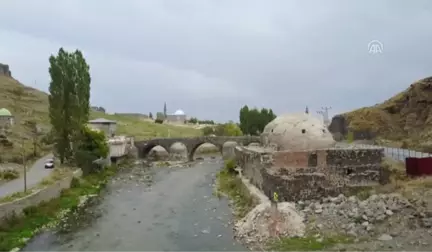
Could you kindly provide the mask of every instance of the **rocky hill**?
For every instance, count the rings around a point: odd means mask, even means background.
[[[333,118],[329,129],[334,135],[337,140],[343,139],[347,136],[348,132],[352,132],[355,140],[366,139],[378,140],[386,142],[395,142],[404,146],[426,151],[432,151],[432,77],[428,77],[411,84],[409,88],[386,101],[380,104],[374,106],[361,108],[344,114],[338,115]]]

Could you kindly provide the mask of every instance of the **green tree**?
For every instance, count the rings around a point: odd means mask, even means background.
[[[224,124],[224,136],[242,136],[243,134],[239,126],[236,124],[232,122],[231,122]]]
[[[49,59],[50,65],[49,71],[51,78],[49,90],[50,91],[49,100],[49,114],[55,141],[55,149],[60,158],[61,163],[73,159],[73,147],[83,128],[89,120],[90,101],[90,84],[91,80],[89,72],[89,67],[79,49],[72,53],[67,52],[62,48],[60,48],[57,56],[51,55]]]
[[[241,131],[245,134],[255,135],[259,135],[263,131],[264,127],[276,117],[271,109],[263,108],[260,111],[256,108],[251,109],[246,105],[240,109],[240,127]]]
[[[202,130],[204,136],[208,136],[214,134],[215,134],[215,127],[206,126],[208,127],[204,127]]]
[[[149,113],[149,118],[152,119],[153,119],[153,115],[150,111]]]
[[[75,153],[75,160],[77,165],[82,168],[85,174],[93,173],[99,171],[101,167],[97,164],[94,161],[100,158],[107,158],[109,153],[109,146],[106,138],[104,133],[100,131],[93,130],[87,127],[83,127],[79,135],[80,137],[77,146],[78,147]]]

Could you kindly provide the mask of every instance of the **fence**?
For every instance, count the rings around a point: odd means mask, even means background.
[[[385,156],[395,160],[405,162],[407,157],[408,158],[417,158],[432,157],[432,153],[428,153],[420,152],[414,150],[398,148],[387,147],[375,145],[361,144],[347,144],[355,148],[368,148],[375,147],[373,148],[379,147],[383,148]],[[341,145],[348,145],[343,143],[342,143]]]

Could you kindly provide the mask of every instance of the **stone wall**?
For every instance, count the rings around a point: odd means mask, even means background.
[[[340,141],[346,138],[347,135],[350,130],[348,126],[349,126],[349,122],[345,115],[337,115],[332,118],[332,119],[331,123],[327,129],[331,132],[333,136],[336,141]],[[366,130],[351,130],[353,135],[353,140],[370,140],[375,139],[376,135],[377,134],[373,132],[365,129]]]
[[[312,199],[317,199],[326,196],[333,196],[348,191],[364,188],[364,187],[378,184],[383,174],[381,167],[381,163],[383,154],[383,149],[379,148],[367,149],[343,149],[335,148],[322,150],[293,152],[287,151],[262,151],[255,149],[240,147],[235,148],[237,164],[242,168],[244,176],[250,180],[253,184],[264,192],[269,198],[273,198],[273,193],[277,192],[281,200],[286,201],[294,201]]]
[[[11,74],[11,72],[8,65],[4,64],[1,64],[0,62],[0,75],[6,76],[8,77],[12,77]]]
[[[24,209],[30,206],[36,206],[42,202],[51,200],[60,196],[62,190],[69,188],[73,177],[80,177],[82,174],[82,169],[75,171],[72,176],[67,177],[62,180],[57,181],[55,184],[49,185],[46,187],[38,190],[27,196],[15,200],[10,202],[0,203],[0,220],[6,220],[4,219],[13,215],[13,214],[20,215],[22,214]]]

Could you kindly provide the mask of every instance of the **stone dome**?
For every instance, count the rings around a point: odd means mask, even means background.
[[[11,117],[12,116],[11,112],[7,109],[5,108],[1,108],[0,111],[0,116],[9,117]]]
[[[332,135],[322,121],[318,118],[314,117],[309,114],[301,113],[303,114],[288,114],[279,116],[272,121],[264,128],[262,136],[264,140],[265,145],[270,145],[277,146],[278,150],[291,150],[295,151],[327,148],[335,146],[335,142]]]

